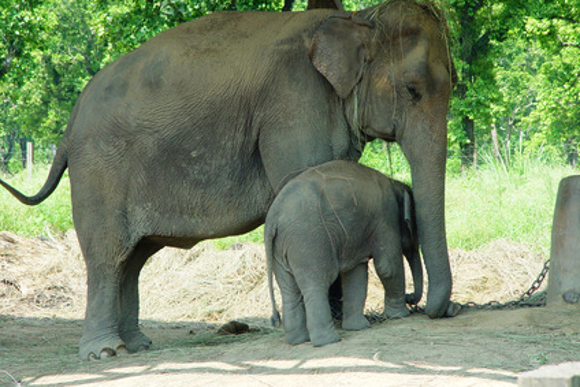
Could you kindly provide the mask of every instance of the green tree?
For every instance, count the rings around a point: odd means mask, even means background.
[[[38,17],[35,13],[40,6],[41,1],[16,1],[0,0],[0,6],[0,170],[9,172],[8,166],[13,157],[17,153],[18,143],[26,140],[19,129],[18,120],[18,105],[13,97],[18,91],[22,84],[21,75],[22,64],[30,63],[32,59],[30,53],[31,49],[37,45],[38,23]]]
[[[535,129],[531,137],[530,145],[535,147],[542,146],[546,147],[555,153],[564,156],[565,160],[572,164],[576,164],[578,160],[578,142],[580,135],[580,0],[570,0],[546,1],[539,1],[536,6],[529,5],[529,14],[524,29],[531,40],[535,40],[549,59],[542,63],[538,72],[538,77],[542,84],[538,92],[538,102],[536,108],[526,120],[527,124]]]
[[[509,165],[515,153],[526,154],[540,148],[574,163],[577,159],[580,115],[580,0],[540,0],[533,2],[509,0],[436,0],[448,15],[452,39],[454,61],[458,70],[459,82],[451,102],[449,132],[450,154],[467,167],[477,160],[478,149],[491,149],[499,162]],[[101,68],[164,30],[207,13],[225,10],[247,10],[280,11],[293,3],[293,10],[305,10],[307,0],[127,0],[0,0],[0,170],[14,168],[14,157],[23,147],[18,144],[31,140],[42,146],[57,143],[65,128],[71,110],[79,94],[90,78]],[[381,0],[343,0],[344,9],[353,11],[377,4]]]
[[[193,19],[207,13],[223,10],[249,10],[280,11],[284,1],[252,0],[200,0],[196,1],[174,0],[159,1],[143,0],[122,1],[118,0],[0,0],[3,4],[0,8],[0,169],[8,172],[11,159],[28,139],[42,146],[57,143],[65,128],[73,106],[78,96],[86,84],[102,67],[135,48],[153,36],[180,23]]]

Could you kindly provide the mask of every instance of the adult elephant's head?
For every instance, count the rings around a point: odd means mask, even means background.
[[[448,102],[455,79],[455,72],[450,55],[447,25],[442,13],[428,1],[394,0],[356,13],[337,13],[325,20],[316,31],[310,54],[312,63],[330,84],[338,96],[344,100],[345,114],[352,128],[361,132],[367,138],[378,138],[399,143],[410,164],[416,208],[419,237],[429,279],[426,313],[431,317],[441,317],[447,313],[452,285],[447,248],[444,209],[444,195],[447,129],[446,118]]]

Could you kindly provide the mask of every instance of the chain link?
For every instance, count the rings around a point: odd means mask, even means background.
[[[541,286],[549,271],[550,258],[544,264],[543,269],[527,291],[525,292],[516,300],[509,301],[505,303],[501,303],[497,301],[493,301],[483,304],[478,304],[474,302],[468,302],[464,304],[460,304],[462,309],[484,309],[488,310],[509,309],[515,309],[523,307],[540,307],[546,305],[546,296],[545,292],[541,292],[534,296],[534,295]]]
[[[544,264],[543,269],[527,291],[522,294],[519,299],[501,303],[498,301],[490,301],[484,304],[478,304],[474,302],[468,302],[460,305],[462,310],[463,309],[494,310],[509,309],[515,309],[523,307],[541,307],[546,305],[546,292],[540,292],[535,295],[535,294],[541,286],[549,271],[550,258]],[[411,305],[411,313],[425,313],[423,308],[416,305]]]

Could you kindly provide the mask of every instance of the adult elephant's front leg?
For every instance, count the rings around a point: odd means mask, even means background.
[[[274,273],[281,292],[283,313],[283,325],[286,335],[286,339],[289,344],[299,344],[310,340],[306,324],[306,317],[304,301],[293,274],[288,271],[274,259],[273,266]]]

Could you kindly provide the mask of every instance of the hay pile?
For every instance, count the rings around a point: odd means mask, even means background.
[[[158,253],[146,264],[141,277],[142,300],[141,307],[143,317],[162,321],[190,320],[214,322],[222,322],[244,317],[269,317],[271,309],[268,290],[265,254],[263,245],[248,243],[236,243],[228,250],[216,250],[210,242],[204,242],[189,250],[167,248]]]
[[[0,315],[7,315],[33,317],[49,317],[80,318],[84,317],[86,290],[85,267],[74,231],[70,231],[62,238],[30,238],[22,237],[10,232],[0,232]]]
[[[267,283],[264,249],[262,245],[247,243],[236,243],[228,250],[216,250],[211,242],[204,242],[190,250],[164,249],[150,259],[143,270],[140,283],[141,297],[141,318],[162,321],[188,321],[221,322],[254,317],[266,324],[271,312]],[[85,268],[74,230],[59,238],[27,238],[6,232],[0,232],[0,315],[35,317],[56,317],[82,319],[84,315],[86,292]],[[453,299],[458,302],[474,301],[481,304],[495,299],[502,302],[516,299],[529,287],[541,270],[547,253],[534,251],[531,247],[506,240],[499,240],[478,250],[470,251],[451,250],[450,255],[454,279]],[[367,310],[382,310],[382,286],[371,268]],[[408,287],[411,292],[411,280],[408,272]],[[280,306],[280,295],[276,295]]]
[[[498,301],[502,303],[513,300],[517,300],[534,282],[542,270],[545,262],[549,256],[549,251],[536,250],[531,246],[501,238],[479,249],[471,251],[455,250],[450,251],[450,258],[452,271],[454,278],[454,289],[452,298],[456,301],[462,303],[470,301],[478,303],[486,303],[490,301]],[[547,278],[540,289],[544,290],[547,286]]]

